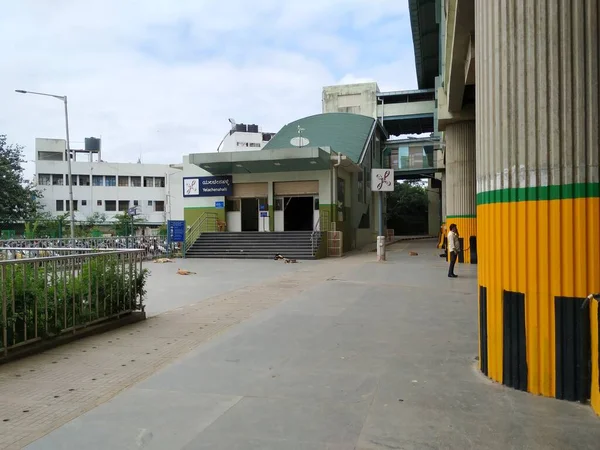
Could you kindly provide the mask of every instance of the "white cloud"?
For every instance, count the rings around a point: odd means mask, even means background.
[[[414,60],[406,2],[395,0],[261,0],[250,2],[243,0],[129,0],[21,0],[0,4],[0,132],[8,135],[10,141],[26,145],[27,159],[33,159],[34,137],[64,137],[64,122],[60,103],[53,99],[15,94],[13,89],[24,89],[68,95],[72,145],[81,145],[85,136],[103,136],[103,158],[113,161],[135,161],[141,153],[145,162],[180,162],[182,155],[190,152],[213,151],[228,128],[227,117],[233,117],[239,122],[256,123],[271,131],[277,131],[286,123],[303,116],[321,112],[321,86],[374,79],[384,89],[415,89]]]

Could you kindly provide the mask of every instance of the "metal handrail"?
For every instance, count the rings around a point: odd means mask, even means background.
[[[185,243],[185,247],[186,251],[193,245],[200,236],[202,232],[202,227],[206,222],[207,224],[209,219],[213,219],[215,227],[216,229],[216,222],[218,217],[216,213],[205,212],[194,222],[186,233]]]
[[[67,333],[74,333],[93,324],[121,317],[127,314],[144,311],[145,278],[147,273],[142,265],[144,251],[137,249],[116,251],[107,251],[0,261],[0,361],[6,358],[13,349],[49,339]]]
[[[316,232],[320,232],[320,222],[321,216],[319,212],[319,216],[317,221],[311,234],[311,245],[312,255],[315,256],[315,239],[314,241],[315,234]]]

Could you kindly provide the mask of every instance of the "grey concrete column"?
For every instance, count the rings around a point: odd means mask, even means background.
[[[459,233],[463,240],[463,251],[464,262],[476,262],[471,260],[470,247],[471,238],[477,236],[476,211],[475,134],[475,121],[466,121],[448,125],[445,130],[446,152],[446,215],[446,224],[455,223],[458,227]]]
[[[599,84],[600,0],[475,0],[477,163],[480,311],[480,355],[486,359],[480,369],[494,380],[532,393],[572,400],[585,366],[576,364],[577,350],[568,346],[579,339],[573,327],[584,326],[587,320],[573,312],[587,295],[600,290],[600,204],[599,137],[600,95]],[[600,414],[600,388],[598,384],[597,345],[591,361],[596,375],[592,377],[592,404]],[[597,319],[592,324],[592,336],[598,334]]]

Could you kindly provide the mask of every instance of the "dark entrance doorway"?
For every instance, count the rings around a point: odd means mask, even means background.
[[[259,231],[259,204],[257,198],[241,198],[241,231]]]
[[[313,197],[284,197],[284,231],[313,231],[314,200]]]

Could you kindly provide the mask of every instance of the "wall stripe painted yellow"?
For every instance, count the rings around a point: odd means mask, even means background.
[[[583,298],[591,293],[600,291],[600,203],[598,184],[589,184],[499,191],[479,194],[477,214],[479,241],[479,285],[487,287],[487,324],[488,374],[491,379],[503,382],[503,291],[522,292],[525,296],[525,319],[528,392],[549,396],[556,396],[555,297],[568,297]],[[593,336],[591,354],[595,367],[592,376],[592,403],[596,411],[600,414],[600,394],[598,384],[598,327],[596,313],[591,332]],[[597,310],[595,304],[590,311],[591,318]]]
[[[473,215],[464,215],[460,216],[449,216],[445,219],[448,226],[453,223],[457,225],[460,237],[463,238],[463,247],[464,263],[471,263],[470,236],[477,236],[477,218]]]

